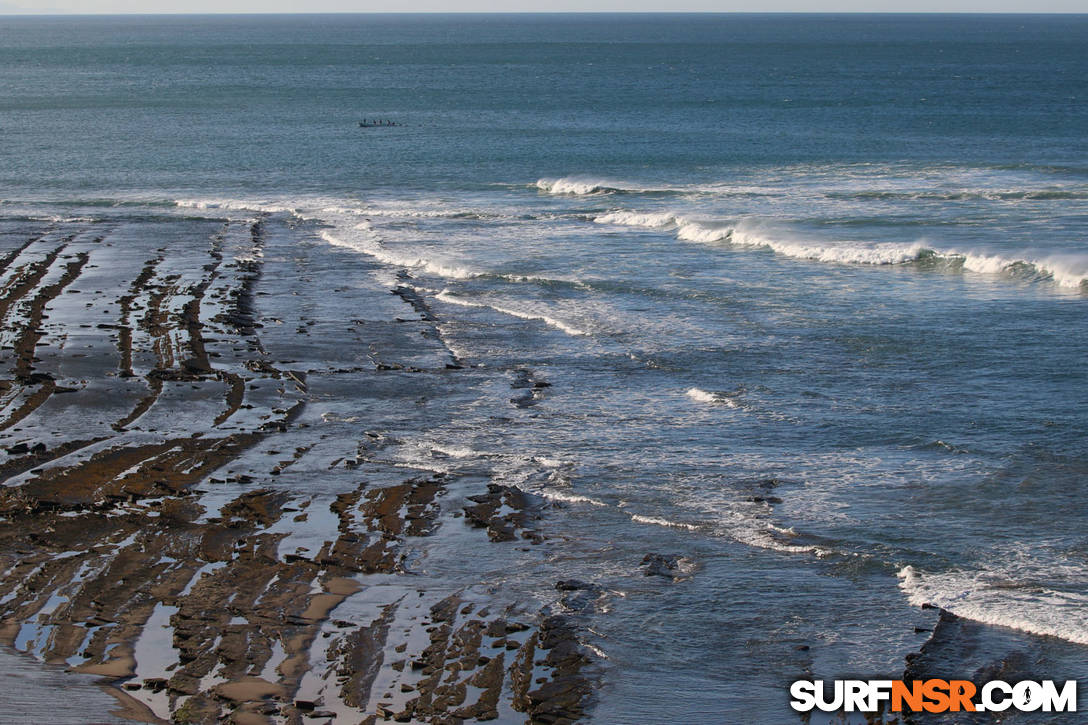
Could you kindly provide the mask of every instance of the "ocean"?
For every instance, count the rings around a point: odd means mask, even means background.
[[[268,218],[330,260],[324,277],[307,280],[345,320],[367,312],[337,301],[340,288],[400,289],[427,302],[443,342],[464,368],[495,373],[467,396],[432,402],[426,421],[372,455],[404,468],[491,477],[555,504],[544,517],[558,543],[547,558],[493,571],[491,581],[542,601],[556,598],[554,580],[578,578],[607,593],[583,616],[600,672],[592,722],[799,722],[788,706],[788,684],[797,678],[898,677],[936,625],[935,605],[961,618],[960,637],[940,641],[947,671],[967,678],[990,666],[1042,679],[1088,679],[1088,15],[573,15],[28,16],[0,18],[0,232],[17,236],[30,223],[93,224],[117,242],[159,224],[168,247],[210,220]],[[639,562],[652,552],[679,557],[676,580],[644,575]],[[1001,722],[1076,722],[1076,716],[1024,714]],[[329,340],[362,358],[375,350],[359,340]],[[438,577],[457,552],[422,560]],[[257,307],[291,306],[291,300],[268,296]],[[531,391],[518,399],[498,379]],[[364,118],[397,125],[361,128]]]

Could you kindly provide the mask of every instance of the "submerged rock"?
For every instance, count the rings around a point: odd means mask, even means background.
[[[646,576],[660,576],[676,580],[684,578],[692,572],[693,562],[687,558],[676,555],[667,555],[655,553],[649,553],[642,560],[641,565]]]

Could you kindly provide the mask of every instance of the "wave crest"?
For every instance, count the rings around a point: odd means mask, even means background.
[[[739,407],[735,400],[725,394],[705,391],[698,388],[692,387],[686,391],[686,395],[693,400],[703,403],[712,404],[723,405],[730,408],[735,408]]]
[[[540,178],[535,184],[538,189],[547,193],[554,194],[581,195],[616,193],[624,190],[621,185],[607,181],[576,177],[565,177],[556,179]]]
[[[279,213],[296,213],[296,208],[272,202],[230,199],[182,199],[174,202],[178,208],[187,208],[203,210],[246,211],[272,214]]]
[[[675,528],[693,531],[698,531],[697,525],[681,522],[673,521],[659,517],[647,516],[639,514],[630,514],[632,522],[654,525],[670,528]]]
[[[1014,579],[978,572],[952,572],[940,574],[921,573],[909,565],[898,571],[899,586],[914,607],[926,604],[940,607],[958,616],[986,624],[1008,627],[1037,635],[1052,636],[1088,646],[1088,596],[1041,587],[1027,582],[1019,583]]]
[[[642,213],[619,210],[595,217],[593,221],[600,224],[610,224],[651,228],[661,228],[675,225],[679,223],[677,216],[669,212],[653,213]]]
[[[471,270],[460,266],[408,254],[399,254],[382,246],[375,235],[365,233],[370,231],[369,226],[364,223],[356,226],[356,230],[364,232],[363,234],[352,234],[351,238],[335,235],[327,231],[319,231],[319,237],[330,245],[344,247],[369,256],[384,264],[421,270],[432,275],[452,279],[470,279],[478,275]]]
[[[444,289],[435,295],[435,299],[446,303],[469,307],[492,309],[497,312],[521,319],[538,321],[572,336],[585,336],[589,333],[550,316],[533,311],[521,310],[503,306],[469,300],[454,295]]]
[[[799,239],[799,232],[770,231],[751,221],[714,221],[690,220],[670,212],[648,213],[625,210],[616,210],[593,218],[597,223],[658,229],[675,225],[677,240],[706,244],[727,244],[733,247],[765,249],[786,257],[828,263],[874,265],[898,265],[903,264],[944,265],[953,270],[964,270],[977,273],[1003,275],[1034,281],[1050,281],[1062,287],[1088,291],[1088,254],[1053,254],[1037,257],[1025,251],[1021,254],[934,248],[922,243],[884,243],[857,241],[811,241]]]

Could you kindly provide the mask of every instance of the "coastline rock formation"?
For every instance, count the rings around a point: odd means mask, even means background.
[[[467,369],[445,348],[422,298],[344,279],[334,307],[324,286],[337,272],[308,252],[314,242],[285,219],[263,215],[246,222],[218,220],[78,222],[6,221],[0,232],[0,314],[2,329],[0,448],[0,641],[42,661],[108,679],[130,716],[147,722],[242,723],[517,720],[563,724],[581,718],[592,697],[591,660],[574,619],[545,615],[496,582],[506,556],[530,557],[545,546],[543,502],[480,471],[471,477],[398,462],[383,453],[400,437],[442,423],[423,401],[464,394],[481,372]],[[495,552],[466,557],[464,546]],[[359,318],[343,320],[343,308],[359,310]]]

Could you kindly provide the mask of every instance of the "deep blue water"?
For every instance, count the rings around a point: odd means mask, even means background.
[[[673,550],[698,562],[695,577],[679,586],[635,588],[595,625],[608,662],[597,718],[602,722],[663,721],[784,722],[786,683],[803,673],[900,675],[928,601],[980,622],[1036,635],[1050,674],[1088,677],[1088,445],[1088,16],[653,15],[389,16],[1,18],[0,26],[0,216],[249,215],[262,210],[296,215],[304,230],[389,268],[367,282],[392,286],[400,268],[436,307],[447,343],[475,365],[541,370],[554,386],[531,424],[503,427],[469,417],[428,437],[429,443],[484,455],[506,450],[555,462],[549,477],[508,472],[531,491],[575,501],[554,524],[585,547],[577,572],[615,590],[629,589],[630,560],[648,551]],[[395,119],[397,128],[360,129],[362,118]]]

